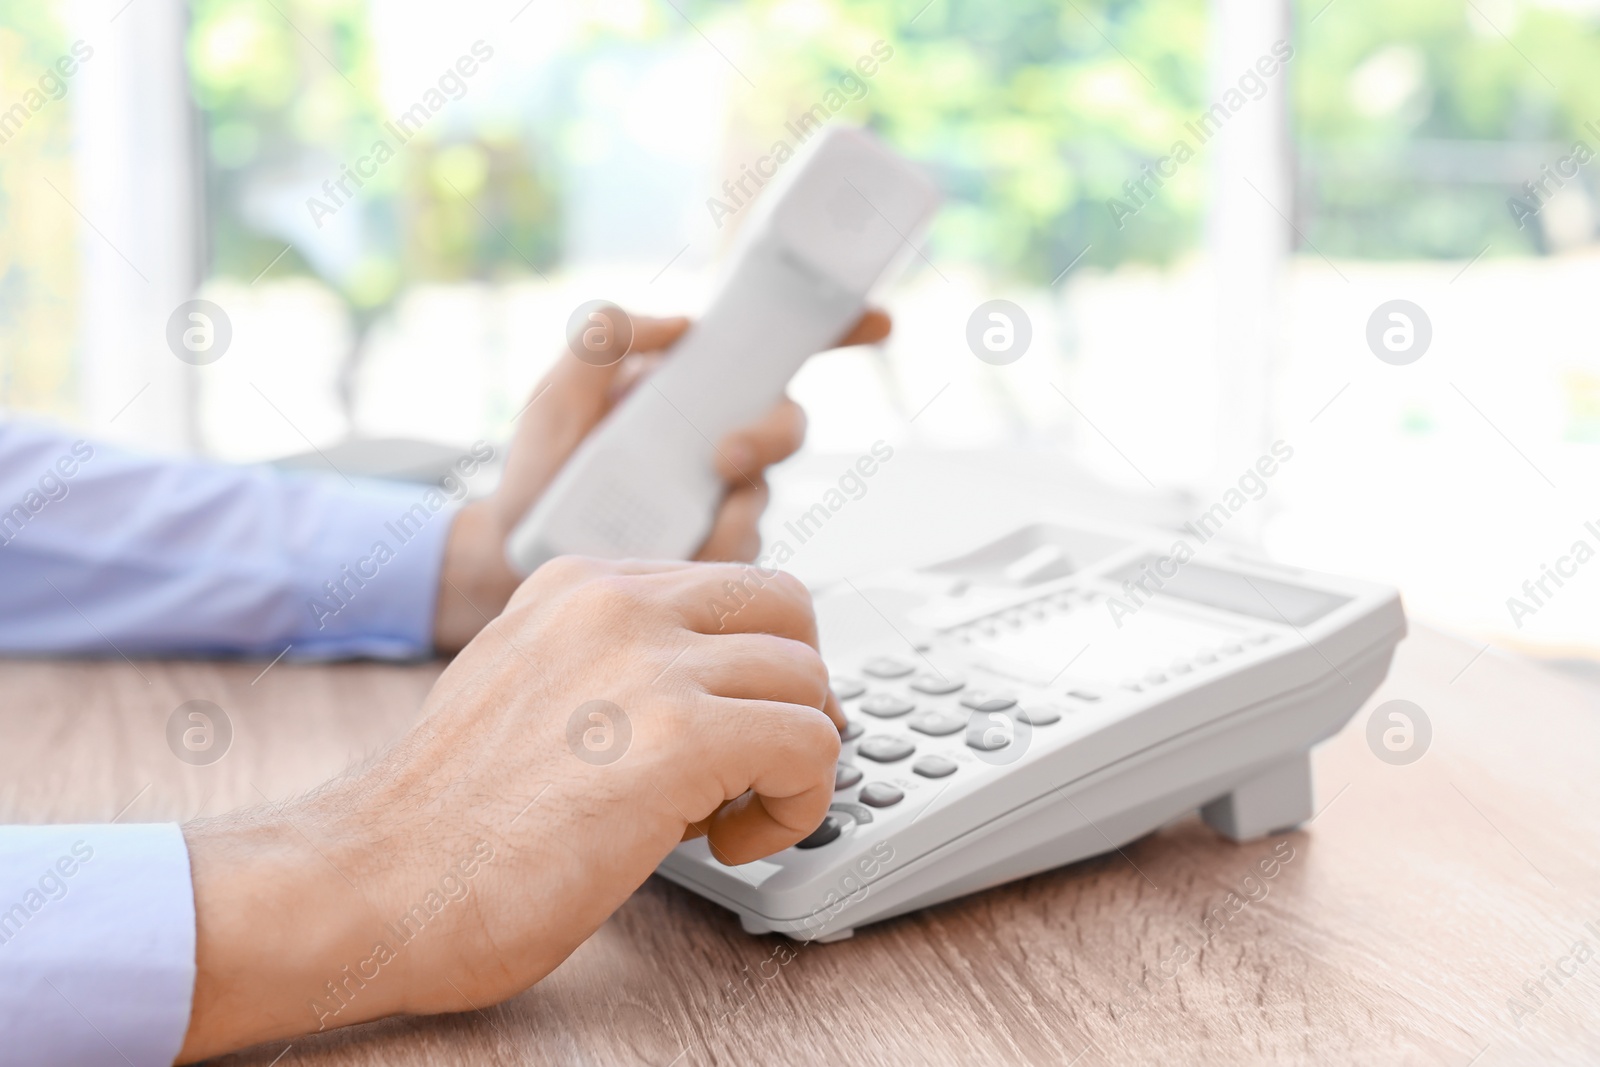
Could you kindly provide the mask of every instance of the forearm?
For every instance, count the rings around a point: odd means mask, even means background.
[[[192,823],[185,828],[194,894],[196,972],[189,1026],[178,1062],[192,1062],[240,1048],[399,1014],[456,1011],[493,1003],[526,987],[552,969],[642,881],[649,869],[614,878],[604,860],[586,872],[571,847],[554,846],[571,814],[547,806],[539,824],[528,821],[515,852],[533,868],[504,879],[504,841],[479,822],[487,809],[446,811],[452,787],[438,788],[437,775],[460,783],[479,754],[459,759],[458,745],[424,725],[420,733],[358,777],[344,778],[293,804]],[[511,893],[521,936],[491,936],[485,927],[481,892],[493,883],[495,896]],[[492,807],[490,822],[510,826],[516,819],[503,802]],[[574,890],[597,877],[608,884],[572,899]]]
[[[318,815],[316,803],[262,810],[189,824],[183,832],[189,847],[195,899],[197,972],[189,1028],[179,1060],[189,1062],[260,1042],[395,1014],[403,1002],[403,981],[367,982],[348,976],[346,969],[370,957],[382,924],[358,854],[334,823]]]
[[[0,653],[243,654],[294,659],[363,656],[410,658],[429,653],[444,544],[458,511],[439,489],[283,473],[266,467],[240,467],[194,459],[146,456],[105,445],[72,440],[64,431],[0,419],[0,582],[9,609],[0,620]]]

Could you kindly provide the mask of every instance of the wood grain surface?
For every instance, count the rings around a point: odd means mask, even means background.
[[[1319,815],[1299,832],[1236,846],[1188,817],[1115,853],[862,930],[852,941],[810,947],[742,933],[733,915],[654,878],[548,980],[507,1003],[464,1015],[387,1021],[251,1050],[220,1062],[244,1064],[446,1064],[1397,1063],[1473,1065],[1600,1062],[1600,956],[1572,957],[1575,941],[1600,951],[1600,693],[1531,662],[1497,655],[1420,627],[1402,647],[1390,678],[1373,702],[1316,756]],[[238,664],[233,662],[0,662],[0,817],[12,822],[181,820],[292,795],[376,751],[411,724],[438,666]],[[1432,720],[1433,741],[1420,762],[1391,767],[1368,750],[1364,726],[1371,706],[1394,697],[1416,701]],[[226,711],[235,733],[227,755],[210,766],[187,766],[167,749],[166,721],[180,703],[210,699]],[[1276,850],[1284,860],[1265,878],[1258,863]]]

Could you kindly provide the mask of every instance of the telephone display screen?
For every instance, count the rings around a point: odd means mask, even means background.
[[[1031,685],[1048,686],[1059,681],[1110,684],[1180,660],[1190,659],[1203,649],[1239,639],[1245,631],[1239,626],[1210,621],[1151,607],[1121,619],[1113,617],[1103,600],[1066,612],[1052,612],[1046,616],[966,629],[964,645],[975,661],[986,668]]]
[[[1334,610],[1350,602],[1350,597],[1307,588],[1282,581],[1225,570],[1197,563],[1177,565],[1176,573],[1167,578],[1161,568],[1172,569],[1175,564],[1170,558],[1151,554],[1106,575],[1114,583],[1145,580],[1142,589],[1157,589],[1158,595],[1170,596],[1249,617],[1301,627],[1315,622]]]

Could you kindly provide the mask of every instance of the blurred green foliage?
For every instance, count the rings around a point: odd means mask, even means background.
[[[1600,117],[1600,11],[1485,0],[1338,0],[1320,19],[1298,31],[1293,110],[1302,173],[1300,209],[1308,237],[1327,254],[1377,258],[1475,255],[1488,244],[1496,254],[1545,250],[1540,228],[1518,229],[1505,203],[1524,181],[1535,180],[1580,137],[1599,150],[1600,140],[1581,126]],[[1326,0],[1308,0],[1298,8],[1308,19]],[[1591,204],[1596,188],[1592,174],[1581,177]]]
[[[933,238],[938,255],[971,261],[996,274],[1046,283],[1087,247],[1084,263],[1164,262],[1194,247],[1202,218],[1207,168],[1186,166],[1120,229],[1106,205],[1211,102],[1206,62],[1210,22],[1204,0],[677,0],[636,5],[629,18],[606,21],[606,4],[576,34],[559,62],[570,84],[588,56],[640,47],[702,49],[708,63],[720,62],[700,35],[732,44],[742,66],[759,73],[759,93],[730,82],[730,140],[761,145],[847,73],[875,40],[888,41],[896,53],[841,118],[868,123],[938,172],[951,198]],[[1492,243],[1496,254],[1543,249],[1540,228],[1516,228],[1505,200],[1579,136],[1584,121],[1600,118],[1600,42],[1593,16],[1578,9],[1484,0],[1295,0],[1295,58],[1289,68],[1302,230],[1324,254],[1360,257],[1467,256]],[[363,152],[385,116],[375,93],[376,63],[362,0],[195,0],[190,60],[209,135],[217,270],[250,278],[288,242],[260,231],[246,205],[253,177],[318,154],[332,167]],[[546,153],[572,131],[548,113],[515,129],[425,139],[362,189],[363,263],[332,280],[356,307],[381,307],[405,278],[478,277],[548,268],[559,262],[561,187]]]
[[[194,95],[204,117],[210,165],[207,180],[214,272],[251,279],[290,242],[290,233],[271,232],[251,194],[265,182],[296,177],[310,156],[325,155],[327,172],[365,150],[382,118],[375,92],[375,64],[362,0],[322,0],[316,3],[278,3],[274,0],[197,0],[193,5],[188,55]],[[392,298],[400,279],[393,238],[398,174],[380,173],[362,207],[383,217],[378,240],[365,242],[359,262],[327,279],[357,308],[380,306]],[[309,269],[310,265],[292,250],[274,269]]]
[[[9,120],[0,131],[0,309],[0,405],[54,414],[70,413],[75,404],[78,384],[72,354],[80,303],[77,246],[80,222],[65,198],[74,195],[71,106],[74,87],[70,78],[57,98],[40,96],[40,80],[74,44],[52,7],[29,0],[0,0],[0,110]]]
[[[486,276],[505,269],[519,273],[554,266],[558,251],[558,211],[552,184],[535,151],[501,132],[485,132],[467,140],[418,135],[338,210],[360,213],[359,248],[354,258],[325,262],[304,259],[288,225],[264,220],[290,213],[296,222],[309,217],[303,201],[313,194],[335,204],[318,186],[369,152],[384,126],[391,118],[376,90],[378,71],[363,0],[195,0],[188,52],[195,95],[207,132],[214,272],[251,279],[290,243],[296,247],[273,266],[275,274],[298,269],[317,274],[340,291],[358,315],[358,327],[393,300],[404,281]],[[440,54],[441,70],[457,57]]]

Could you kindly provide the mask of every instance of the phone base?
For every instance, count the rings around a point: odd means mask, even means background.
[[[1313,798],[1309,752],[1301,752],[1266,768],[1263,772],[1201,808],[1201,818],[1220,834],[1234,841],[1247,841],[1292,828],[1309,819],[1313,813]]]

